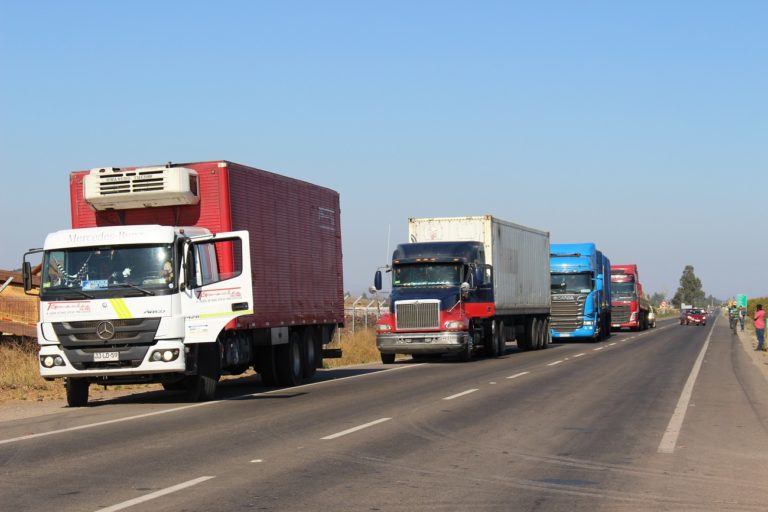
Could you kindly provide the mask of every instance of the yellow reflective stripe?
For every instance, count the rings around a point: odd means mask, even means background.
[[[116,313],[120,319],[129,319],[133,318],[132,314],[125,303],[123,299],[109,299],[109,301]]]
[[[216,313],[210,313],[200,314],[198,318],[206,318],[226,316],[231,316],[235,317],[243,315],[251,314],[254,312],[251,310],[246,310],[242,311],[236,311],[238,312],[228,311]]]

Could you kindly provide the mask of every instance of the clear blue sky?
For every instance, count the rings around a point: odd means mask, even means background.
[[[376,267],[385,263],[389,227],[392,246],[405,241],[408,216],[490,215],[549,231],[553,243],[595,241],[615,263],[638,263],[647,290],[674,293],[684,266],[692,263],[707,292],[723,298],[739,293],[767,295],[768,121],[768,2],[649,2],[459,2],[135,1],[127,2],[0,1],[0,171],[2,178],[0,268],[18,268],[24,249],[40,246],[47,232],[69,227],[68,172],[77,169],[219,159],[252,165],[334,188],[341,193],[345,288],[357,293],[366,288]]]

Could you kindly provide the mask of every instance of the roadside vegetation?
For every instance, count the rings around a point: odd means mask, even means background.
[[[342,331],[341,342],[336,341],[328,348],[342,348],[343,357],[339,359],[328,359],[324,360],[324,368],[330,368],[375,362],[380,362],[380,358],[379,353],[376,347],[375,336],[375,331],[371,329],[358,329],[354,333]]]

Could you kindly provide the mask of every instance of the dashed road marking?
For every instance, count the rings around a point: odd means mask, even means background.
[[[530,373],[531,372],[526,371],[525,372],[521,372],[511,376],[505,378],[510,379],[514,379]]]
[[[393,418],[380,418],[380,419],[361,425],[327,436],[320,439],[323,440],[330,440],[334,439],[356,432],[375,425],[391,420]]]
[[[560,360],[550,363],[548,363],[547,366],[554,366],[562,363],[563,361],[564,360]]]
[[[179,491],[193,486],[214,478],[214,476],[204,476],[199,478],[192,480],[173,486],[136,498],[108,507],[97,510],[96,512],[115,512],[142,503]]]
[[[471,389],[443,398],[443,400],[452,400],[456,398],[464,396],[477,391],[479,390],[475,388],[476,389]]]
[[[606,347],[599,347],[592,350],[596,351],[602,350]]]
[[[577,354],[571,357],[575,358],[580,357],[581,357],[587,354],[585,353],[580,353],[578,354]]]

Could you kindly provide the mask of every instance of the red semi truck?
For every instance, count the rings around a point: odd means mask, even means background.
[[[625,328],[636,330],[646,330],[649,326],[650,302],[644,294],[642,285],[639,280],[637,265],[633,264],[611,266],[612,320],[611,328],[615,330]]]
[[[40,372],[45,379],[65,378],[69,405],[80,406],[87,404],[89,384],[160,383],[167,389],[188,389],[194,400],[212,400],[220,375],[241,373],[253,366],[265,385],[297,385],[321,367],[323,357],[339,356],[341,351],[323,350],[343,320],[343,297],[339,194],[333,190],[224,160],[148,167],[104,168],[73,172],[70,178],[72,228],[47,235],[44,247],[26,254],[24,259],[25,281],[29,281],[32,267],[27,260],[32,252],[43,252],[38,332]]]

